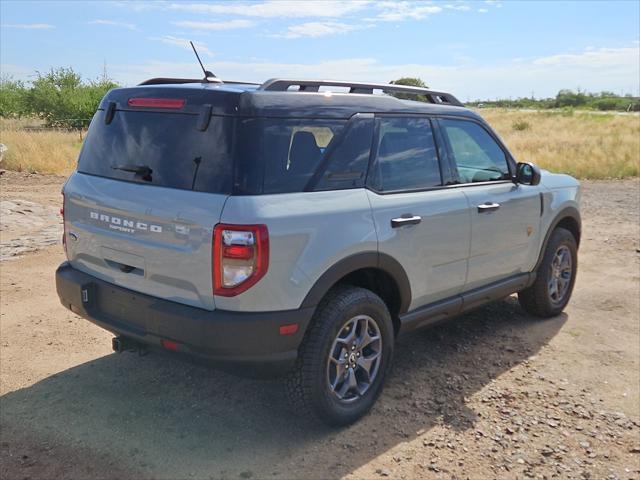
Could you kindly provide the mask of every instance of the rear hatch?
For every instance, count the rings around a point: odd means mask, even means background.
[[[106,96],[92,121],[78,161],[78,168],[65,185],[65,230],[68,259],[73,267],[111,283],[139,292],[206,309],[215,308],[212,286],[212,234],[214,225],[219,222],[223,207],[232,186],[232,161],[233,117],[229,115],[237,97],[229,92],[219,92],[191,87],[147,87],[115,90]]]

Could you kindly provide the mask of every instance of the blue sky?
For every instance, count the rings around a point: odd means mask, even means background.
[[[640,1],[527,2],[523,1],[281,1],[183,1],[45,2],[1,0],[0,5],[0,68],[3,76],[29,80],[36,72],[59,66],[70,66],[87,77],[98,77],[106,63],[108,75],[127,86],[155,76],[201,77],[200,70],[187,44],[189,38],[197,44],[206,67],[224,79],[259,81],[274,77],[325,78],[385,82],[401,76],[421,76],[431,87],[453,92],[461,99],[554,95],[561,88],[580,88],[591,91],[610,90],[620,93],[640,94]]]

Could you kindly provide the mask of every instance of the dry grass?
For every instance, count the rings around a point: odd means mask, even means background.
[[[509,111],[498,109],[483,109],[478,112],[494,127],[519,161],[530,161],[555,172],[565,172],[580,178],[622,178],[640,175],[640,117],[609,114],[542,112]],[[58,131],[40,131],[24,129],[35,126],[33,121],[0,120],[0,142],[8,146],[1,168],[46,173],[69,174],[74,168],[81,145],[80,134],[76,132]]]
[[[45,173],[68,174],[74,170],[81,145],[80,132],[74,132],[58,130],[37,130],[38,124],[33,122],[1,119],[0,124],[0,143],[6,145],[8,149],[4,154],[0,168],[12,170]]]
[[[640,117],[636,115],[619,115],[613,114],[509,111],[500,109],[483,109],[478,111],[492,126],[499,134],[518,161],[529,161],[552,171],[568,173],[579,178],[620,178],[638,176],[640,172]]]

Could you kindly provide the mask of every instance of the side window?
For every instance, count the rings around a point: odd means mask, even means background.
[[[440,124],[450,146],[458,172],[459,180],[462,183],[482,182],[500,180],[509,178],[508,162],[505,153],[486,130],[474,122],[462,120],[442,119]]]
[[[322,163],[326,152],[330,151],[330,145],[347,122],[341,119],[296,119],[262,118],[258,117],[240,121],[236,138],[235,191],[244,194],[262,194],[299,192],[303,190],[317,169]]]
[[[378,151],[373,175],[373,187],[380,191],[389,191],[419,189],[433,187],[442,185],[442,181],[438,158],[430,121],[426,118],[404,117],[391,118],[384,117],[379,119]]]
[[[322,173],[315,186],[314,190],[331,190],[355,188],[363,187],[368,166],[374,127],[373,117],[365,119],[356,119],[346,127],[344,134],[331,147],[326,150],[327,159],[326,168]]]

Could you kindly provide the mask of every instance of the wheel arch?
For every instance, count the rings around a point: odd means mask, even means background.
[[[398,316],[407,311],[411,302],[411,286],[407,275],[401,264],[390,256],[376,252],[363,252],[346,257],[326,270],[319,278],[306,296],[302,303],[301,308],[317,306],[325,295],[337,284],[348,284],[369,289],[380,296],[389,308],[394,324],[394,330],[399,327]]]
[[[579,247],[581,235],[581,217],[578,209],[572,206],[570,206],[561,210],[555,217],[547,230],[534,270],[537,271],[543,259],[551,235],[554,230],[559,227],[569,230],[575,238],[577,246]]]

